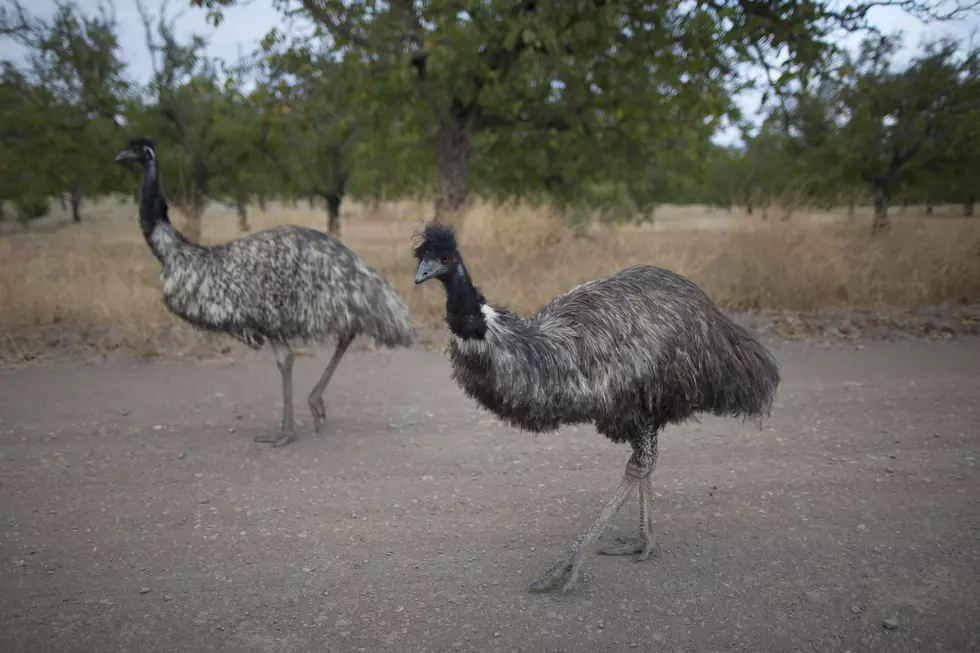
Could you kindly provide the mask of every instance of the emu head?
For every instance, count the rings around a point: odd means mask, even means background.
[[[138,137],[130,140],[126,147],[116,155],[115,162],[124,164],[133,161],[144,165],[155,159],[154,142],[151,138]]]
[[[454,232],[452,226],[433,223],[426,225],[420,236],[420,241],[414,249],[414,254],[419,263],[415,279],[415,284],[420,284],[431,278],[445,279],[457,269],[461,259],[456,243]]]

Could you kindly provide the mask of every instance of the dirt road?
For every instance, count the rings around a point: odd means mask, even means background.
[[[658,556],[646,562],[588,554],[581,586],[565,596],[528,594],[525,589],[595,517],[618,481],[630,453],[583,427],[537,437],[503,427],[465,398],[450,380],[448,361],[439,351],[354,352],[345,360],[327,397],[329,433],[314,437],[304,399],[329,354],[296,361],[300,441],[281,450],[254,443],[253,436],[278,426],[280,382],[270,353],[243,362],[59,363],[0,373],[0,652],[405,651],[619,652],[970,651],[980,645],[980,339],[957,341],[847,344],[826,349],[800,344],[778,345],[784,380],[772,417],[761,432],[751,423],[711,418],[671,429],[664,435],[656,478]],[[637,500],[630,501],[604,539],[635,527]],[[897,629],[882,627],[894,615]]]

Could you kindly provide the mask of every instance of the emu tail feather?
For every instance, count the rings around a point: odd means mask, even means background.
[[[387,283],[379,279],[374,291],[368,294],[367,298],[371,305],[371,310],[362,312],[370,317],[365,317],[362,326],[363,332],[373,338],[378,345],[389,348],[400,347],[410,347],[415,343],[417,335],[411,314],[400,295]]]
[[[716,415],[749,418],[755,418],[760,425],[763,418],[769,416],[780,380],[778,363],[765,346],[744,328],[725,316],[717,328],[717,349],[712,357],[717,364],[713,376],[714,396],[709,410]]]

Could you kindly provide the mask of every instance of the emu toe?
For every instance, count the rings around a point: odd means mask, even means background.
[[[615,556],[620,555],[625,555],[640,554],[635,561],[638,562],[646,560],[650,557],[654,549],[654,544],[652,539],[648,540],[642,537],[627,537],[619,536],[615,538],[618,544],[609,545],[600,550],[598,554]]]
[[[528,589],[531,592],[543,592],[553,588],[563,579],[567,578],[561,588],[562,593],[567,592],[578,583],[581,560],[577,557],[570,560],[563,559],[559,561],[530,585]]]
[[[253,441],[260,443],[271,443],[276,448],[287,445],[293,442],[298,438],[294,431],[287,431],[274,434],[260,435],[255,437]]]

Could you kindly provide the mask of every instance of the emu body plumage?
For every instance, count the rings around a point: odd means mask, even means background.
[[[588,531],[574,543],[570,552],[530,587],[543,590],[566,576],[565,590],[575,585],[583,550],[597,538],[631,491],[639,489],[641,520],[639,537],[605,549],[608,554],[638,553],[645,560],[654,548],[651,530],[652,473],[656,465],[658,434],[667,424],[683,422],[699,413],[748,418],[768,415],[780,380],[777,362],[755,337],[724,315],[697,285],[680,275],[655,266],[635,266],[583,284],[549,302],[531,317],[521,317],[500,306],[489,305],[469,277],[450,227],[429,224],[414,252],[419,261],[416,283],[437,277],[446,289],[452,376],[468,396],[512,425],[531,432],[553,431],[564,424],[593,423],[599,432],[615,442],[629,442],[634,451],[613,500]]]
[[[319,341],[327,337],[366,334],[385,346],[403,346],[411,343],[413,328],[406,306],[396,292],[356,254],[328,234],[300,226],[281,225],[223,244],[203,246],[186,242],[170,224],[156,227],[151,236],[153,250],[160,253],[163,300],[170,311],[201,329],[227,333],[258,350],[267,339],[293,341]]]
[[[160,277],[163,299],[168,310],[199,329],[227,334],[258,350],[268,341],[275,352],[283,383],[283,414],[279,435],[261,435],[255,440],[281,446],[296,440],[292,402],[292,342],[320,342],[333,337],[337,340],[336,352],[308,398],[316,431],[320,431],[326,416],[322,395],[350,342],[358,335],[366,334],[385,347],[409,346],[414,342],[415,332],[410,313],[398,293],[357,254],[326,233],[295,225],[282,225],[226,243],[207,246],[191,242],[170,224],[167,204],[160,187],[156,156],[152,141],[143,138],[133,140],[117,157],[117,162],[137,161],[144,167],[139,210],[140,225],[148,245],[162,266]]]

